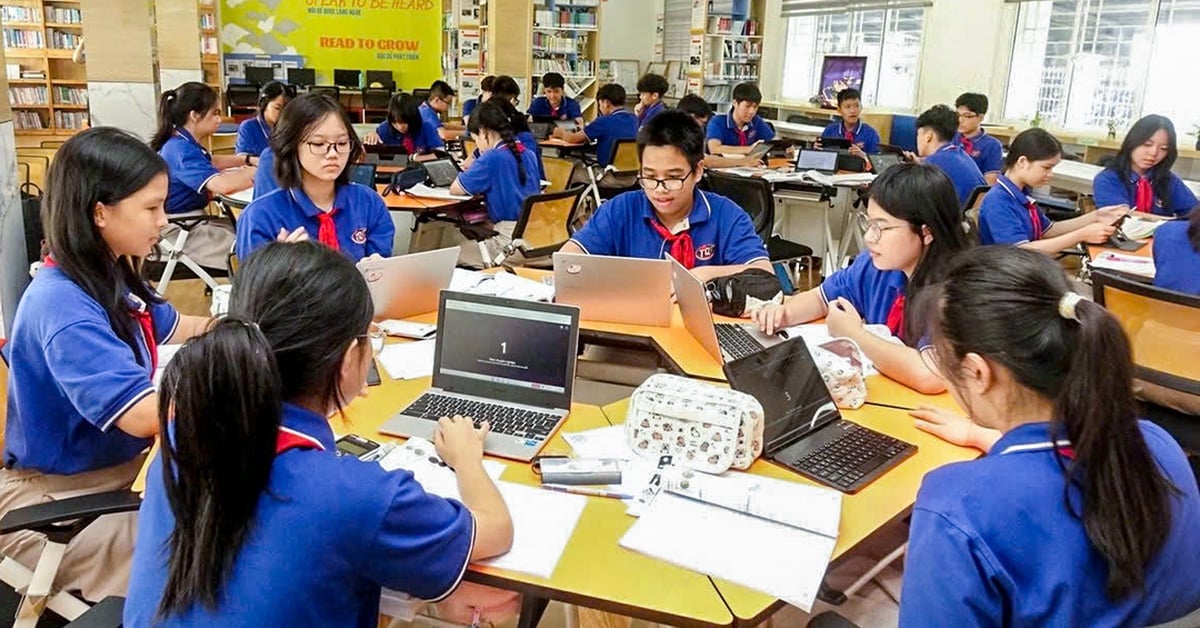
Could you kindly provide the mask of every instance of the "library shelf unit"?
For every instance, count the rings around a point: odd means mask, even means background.
[[[71,135],[86,126],[88,119],[86,66],[73,61],[74,51],[82,38],[82,8],[79,0],[1,0],[0,5],[0,24],[3,30],[3,43],[15,131],[19,135]]]

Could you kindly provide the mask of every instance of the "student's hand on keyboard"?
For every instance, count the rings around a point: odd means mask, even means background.
[[[941,439],[956,445],[975,448],[988,452],[1001,435],[999,431],[979,426],[967,417],[947,410],[926,406],[909,412],[915,418],[914,426]]]
[[[362,143],[365,145],[377,145],[382,143],[380,136],[374,131],[371,131],[362,138]]]
[[[308,241],[309,237],[307,232],[303,226],[302,226],[289,233],[286,229],[281,227],[276,239],[279,242],[289,243],[294,242]]]
[[[840,297],[829,304],[826,322],[830,334],[835,337],[849,337],[863,329],[863,320],[851,302]]]
[[[767,303],[751,312],[751,319],[764,334],[771,335],[781,329],[791,325],[787,311],[786,302],[782,304]]]
[[[480,428],[475,428],[472,419],[456,415],[452,417],[442,417],[438,422],[438,426],[435,431],[433,441],[438,454],[449,466],[456,469],[465,464],[478,463],[482,460],[484,441],[490,429],[488,422],[483,422]]]

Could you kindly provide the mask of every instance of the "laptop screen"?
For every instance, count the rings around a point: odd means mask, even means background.
[[[799,154],[796,166],[796,171],[815,170],[832,171],[836,169],[837,158],[838,156],[837,152],[833,151],[801,150]]]
[[[568,306],[527,302],[444,291],[439,319],[434,380],[435,386],[463,393],[504,401],[549,407],[566,408],[570,401],[578,334],[579,309]]]
[[[755,397],[764,408],[764,441],[767,454],[771,454],[831,422],[841,418],[812,357],[802,338],[797,337],[725,365],[725,373],[732,388]]]

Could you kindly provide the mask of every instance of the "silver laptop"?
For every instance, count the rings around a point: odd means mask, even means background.
[[[769,336],[763,333],[752,323],[714,323],[703,283],[679,263],[671,259],[675,293],[686,329],[713,357],[722,362],[729,362],[758,352],[767,347],[784,342],[784,338],[777,335]]]
[[[579,309],[574,307],[455,292],[441,291],[431,389],[379,428],[382,433],[431,439],[439,418],[458,414],[473,418],[477,424],[486,420],[492,428],[483,445],[487,454],[526,461],[533,458],[566,419],[571,404],[579,331]]]
[[[638,325],[668,327],[671,321],[671,262],[664,260],[578,254],[555,252],[553,258],[556,302],[580,306],[582,320]]]
[[[438,296],[440,291],[449,287],[459,252],[457,247],[379,259],[363,259],[357,265],[366,280],[375,307],[375,319],[403,319],[414,315],[435,311],[438,306]]]
[[[838,152],[834,150],[818,150],[804,149],[799,151],[795,167],[795,172],[802,172],[813,170],[825,174],[834,174],[837,170],[837,164]]]

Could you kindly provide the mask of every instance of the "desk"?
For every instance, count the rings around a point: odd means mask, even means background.
[[[409,211],[420,213],[427,211],[460,211],[469,209],[482,205],[482,200],[478,198],[472,198],[468,200],[446,199],[415,197],[408,194],[390,194],[382,196],[387,184],[377,184],[376,188],[390,211]]]
[[[824,131],[824,127],[787,122],[783,120],[768,120],[774,127],[779,136],[792,139],[815,139],[821,137]]]
[[[1054,168],[1050,181],[1052,186],[1083,194],[1093,194],[1093,178],[1105,168],[1097,165],[1076,161],[1062,160]],[[1200,195],[1200,182],[1185,179],[1183,183],[1195,194]]]

